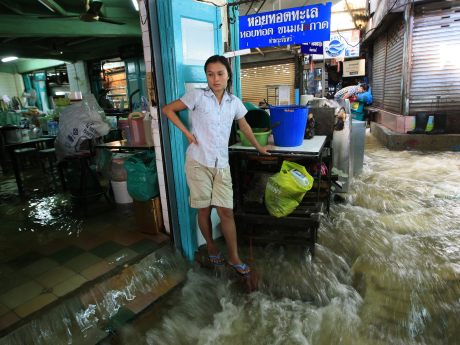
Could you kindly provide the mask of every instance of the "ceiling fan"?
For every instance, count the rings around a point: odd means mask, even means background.
[[[124,25],[125,23],[117,21],[104,17],[101,13],[101,9],[103,5],[102,1],[95,0],[91,1],[87,0],[85,4],[85,11],[79,15],[57,15],[53,16],[39,17],[41,19],[51,19],[74,18],[78,18],[82,21],[89,22],[103,22],[107,23],[120,25]]]

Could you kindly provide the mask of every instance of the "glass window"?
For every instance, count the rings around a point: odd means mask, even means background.
[[[214,27],[212,23],[185,18],[181,18],[182,43],[183,53],[183,63],[186,65],[204,65],[207,58],[215,54],[214,37]]]

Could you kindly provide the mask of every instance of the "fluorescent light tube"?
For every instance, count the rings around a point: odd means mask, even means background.
[[[48,9],[53,12],[55,12],[55,10],[51,7],[49,3],[43,0],[38,0],[38,2],[39,2],[43,5]]]
[[[8,62],[13,61],[18,59],[18,57],[12,56],[8,57],[6,57],[1,59],[2,62]]]
[[[139,11],[139,7],[138,0],[132,0],[133,5],[136,11]]]

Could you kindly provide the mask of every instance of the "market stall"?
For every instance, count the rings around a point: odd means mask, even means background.
[[[261,156],[254,148],[237,143],[229,147],[230,153],[236,203],[235,216],[240,237],[249,241],[264,244],[274,242],[284,244],[300,244],[309,246],[313,249],[316,241],[318,229],[322,215],[328,212],[331,189],[332,152],[327,143],[327,136],[319,135],[309,139],[303,140],[301,145],[293,147],[270,146],[270,156]],[[314,179],[312,188],[303,196],[299,204],[292,213],[286,216],[278,217],[271,215],[267,209],[266,200],[264,194],[268,178],[280,171],[284,161],[291,161],[308,168]]]

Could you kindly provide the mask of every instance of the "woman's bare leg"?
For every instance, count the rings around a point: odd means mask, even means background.
[[[219,216],[221,223],[221,229],[223,234],[226,241],[227,248],[228,252],[228,260],[230,264],[241,264],[242,262],[240,259],[238,254],[237,241],[236,227],[234,219],[233,210],[229,208],[217,207],[217,212]]]
[[[199,209],[198,210],[198,223],[202,234],[207,244],[208,255],[217,255],[219,251],[214,242],[212,235],[212,225],[210,216],[212,208],[208,207]]]

